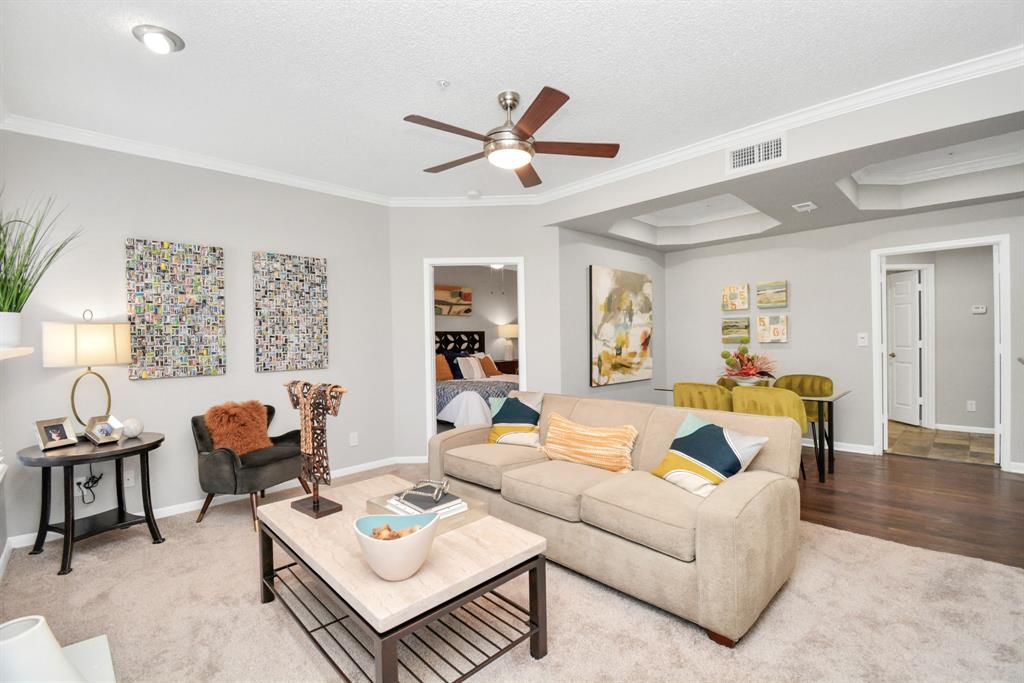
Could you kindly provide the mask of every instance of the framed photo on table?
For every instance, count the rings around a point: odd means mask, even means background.
[[[85,430],[85,434],[88,439],[97,445],[116,442],[120,439],[123,429],[123,425],[117,418],[112,415],[104,415],[90,418]]]
[[[60,417],[37,421],[36,423],[38,443],[41,450],[46,450],[76,444],[77,438],[70,417]]]

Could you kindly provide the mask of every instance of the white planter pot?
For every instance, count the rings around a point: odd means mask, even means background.
[[[21,344],[22,318],[22,313],[18,312],[0,312],[0,348],[11,347],[16,347]]]

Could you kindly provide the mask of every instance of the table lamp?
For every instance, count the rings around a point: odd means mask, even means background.
[[[43,367],[83,367],[87,368],[75,379],[71,392],[71,408],[76,420],[85,427],[86,423],[78,413],[76,403],[76,392],[80,382],[88,375],[96,376],[102,384],[106,395],[107,405],[103,415],[110,415],[111,393],[106,381],[100,374],[93,370],[93,366],[120,365],[129,363],[131,358],[129,324],[125,323],[94,323],[83,314],[84,323],[42,322],[42,348]]]
[[[513,345],[512,340],[518,338],[518,324],[514,323],[498,325],[498,336],[506,340],[507,341],[506,352],[506,356],[505,360],[513,360]]]

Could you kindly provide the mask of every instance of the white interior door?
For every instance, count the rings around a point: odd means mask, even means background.
[[[888,381],[888,416],[890,420],[915,425],[921,425],[920,404],[921,370],[920,339],[920,318],[919,271],[890,272],[887,276],[887,311],[888,333],[887,345]]]

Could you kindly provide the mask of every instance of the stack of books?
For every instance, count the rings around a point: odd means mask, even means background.
[[[395,514],[410,515],[432,512],[436,513],[443,519],[468,510],[467,504],[460,498],[450,493],[445,493],[436,504],[430,496],[419,496],[411,495],[401,499],[402,491],[389,498],[385,506]],[[427,493],[427,487],[421,487]]]

